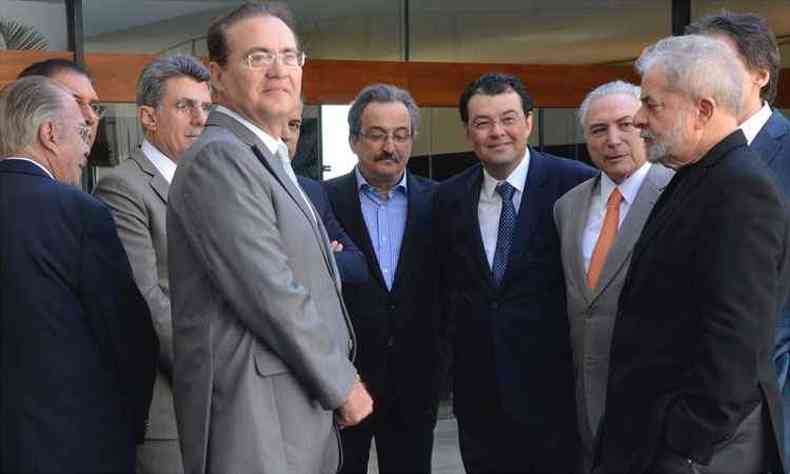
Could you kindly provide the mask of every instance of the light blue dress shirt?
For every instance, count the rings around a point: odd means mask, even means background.
[[[388,289],[391,290],[393,284],[406,224],[408,206],[406,173],[404,172],[402,179],[390,192],[389,199],[384,199],[367,181],[357,168],[355,168],[358,192],[363,216],[380,269]]]

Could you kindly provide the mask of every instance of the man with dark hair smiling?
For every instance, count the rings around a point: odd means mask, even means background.
[[[452,349],[455,413],[458,420],[461,453],[467,472],[571,472],[577,468],[578,442],[571,353],[559,240],[551,214],[556,200],[570,189],[596,174],[594,170],[580,163],[538,152],[527,145],[533,122],[532,101],[519,78],[502,74],[487,74],[470,84],[461,95],[459,109],[467,139],[481,163],[439,185],[436,195],[435,218],[444,309],[445,326]]]

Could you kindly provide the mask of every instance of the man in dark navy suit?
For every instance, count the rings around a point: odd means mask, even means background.
[[[757,153],[770,169],[785,197],[790,197],[790,121],[771,105],[776,98],[781,61],[780,54],[776,39],[765,18],[749,13],[722,12],[701,18],[687,27],[685,32],[702,34],[722,40],[735,52],[739,63],[744,68],[743,105],[738,118],[741,128],[751,149]],[[774,356],[784,415],[784,452],[786,458],[790,457],[790,384],[788,380],[790,376],[790,303],[785,303],[777,321],[776,345]]]
[[[37,76],[18,80],[0,91],[0,312],[0,472],[132,472],[135,467],[135,444],[143,440],[152,392],[158,348],[148,308],[138,290],[108,208],[78,188],[81,170],[85,164],[93,134],[71,92],[48,78]]]
[[[374,400],[374,414],[359,425],[341,431],[345,462],[340,472],[351,473],[367,472],[371,440],[375,438],[380,472],[430,472],[434,430],[437,409],[440,365],[438,351],[436,273],[434,243],[432,236],[431,217],[434,182],[409,173],[406,168],[419,123],[419,111],[408,91],[386,84],[376,84],[364,88],[354,101],[348,115],[350,147],[358,158],[358,165],[350,173],[324,183],[338,219],[365,255],[370,273],[368,284],[353,286],[344,284],[344,297],[357,335],[358,349],[355,363]]]
[[[436,241],[440,244],[441,288],[444,299],[444,321],[452,347],[455,413],[459,423],[459,440],[463,462],[467,472],[572,472],[576,467],[578,448],[571,353],[559,240],[552,218],[554,202],[570,189],[597,173],[583,164],[539,152],[526,145],[532,128],[532,101],[519,78],[501,74],[487,74],[470,84],[460,97],[460,112],[467,139],[481,163],[441,184],[436,193]]]
[[[297,175],[298,182],[316,209],[326,229],[343,284],[351,284],[358,285],[367,281],[368,276],[365,258],[337,220],[325,191],[319,182],[306,177]],[[283,130],[282,138],[288,148],[289,158],[293,161],[296,155],[301,131],[303,103],[300,99],[298,104],[289,116],[287,125]]]

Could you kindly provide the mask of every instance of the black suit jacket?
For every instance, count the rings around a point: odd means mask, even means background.
[[[337,220],[328,197],[320,182],[301,176],[297,176],[297,180],[318,212],[331,241],[337,241],[342,244],[343,250],[334,254],[342,282],[346,284],[364,284],[368,278],[368,271],[364,256]]]
[[[478,204],[483,175],[481,166],[477,165],[441,184],[436,194],[435,214],[437,238],[441,245],[441,291],[444,297],[444,325],[452,347],[455,413],[468,429],[477,424],[491,426],[491,416],[501,416],[530,429],[523,433],[526,443],[538,442],[531,447],[541,446],[545,436],[557,434],[565,459],[575,456],[576,424],[571,353],[559,240],[552,217],[554,202],[571,188],[595,175],[595,170],[578,162],[559,158],[530,149],[530,160],[525,190],[520,206],[510,258],[500,287],[495,286],[483,247],[478,216]]]
[[[776,380],[771,362],[775,317],[788,292],[788,215],[784,199],[763,163],[748,149],[741,131],[734,132],[709,151],[700,161],[680,169],[656,204],[633,251],[632,261],[621,296],[612,341],[609,382],[598,456],[605,472],[644,472],[663,449],[706,465],[715,452],[715,444],[731,436],[745,416],[761,401],[771,416],[775,439],[781,439]],[[776,441],[769,436],[767,450],[770,457],[778,456]]]
[[[435,257],[435,242],[432,235],[432,200],[435,183],[407,172],[407,220],[392,290],[387,290],[362,213],[354,171],[324,183],[337,218],[365,255],[371,278],[363,285],[344,285],[344,299],[352,319],[358,342],[356,364],[362,378],[367,384],[378,410],[383,411],[394,402],[404,415],[404,421],[421,423],[435,421],[441,367],[438,347],[436,266],[433,262]]]
[[[78,189],[53,180],[34,164],[18,160],[1,160],[0,165],[0,328],[0,392],[0,472],[132,472],[135,467],[135,440],[142,440],[154,381],[158,347],[148,308],[137,287],[110,213],[102,203]]]

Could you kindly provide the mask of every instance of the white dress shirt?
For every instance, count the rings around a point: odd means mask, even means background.
[[[176,168],[176,163],[165,155],[147,140],[144,140],[141,146],[141,151],[153,164],[166,181],[170,184],[172,181]]]
[[[12,157],[1,158],[4,160],[13,160],[26,161],[31,163],[35,165],[45,172],[48,176],[54,180],[55,179],[53,175],[49,170],[39,163],[35,161],[28,158],[11,156]]]
[[[600,183],[593,195],[591,200],[587,219],[582,236],[582,254],[584,262],[585,274],[588,270],[593,252],[603,225],[606,212],[606,204],[611,193],[618,188],[623,198],[620,203],[618,229],[622,224],[632,205],[645,178],[652,166],[661,166],[645,163],[619,185],[615,184],[605,173],[601,173]]]
[[[483,167],[483,178],[478,205],[478,217],[481,235],[488,262],[490,268],[493,263],[497,240],[499,223],[502,206],[502,198],[496,191],[496,186],[501,182],[493,177]],[[528,174],[530,155],[528,147],[520,163],[507,178],[506,181],[515,188],[512,199],[517,215],[525,188],[526,180]]]
[[[280,139],[276,139],[257,126],[240,115],[221,105],[216,105],[215,110],[225,114],[235,119],[255,134],[264,144],[268,150],[275,158],[279,160],[286,174],[300,194],[304,202],[309,210],[314,222],[317,222],[316,214],[309,199],[299,184],[290,162],[287,145]]]
[[[739,127],[745,135],[748,145],[751,145],[752,142],[770,118],[772,114],[771,106],[766,102],[761,109],[746,120]]]

